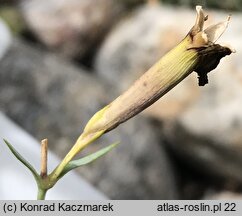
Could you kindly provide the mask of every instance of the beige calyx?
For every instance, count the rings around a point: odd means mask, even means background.
[[[227,18],[226,21],[221,22],[208,26],[205,30],[204,28],[203,30],[205,21],[208,19],[208,16],[205,16],[203,10],[201,6],[196,6],[197,16],[195,23],[195,24],[189,33],[190,36],[192,40],[192,42],[188,48],[197,48],[199,47],[212,45],[217,42],[217,41],[225,31],[230,21],[231,17],[230,14]],[[227,48],[231,49],[231,52],[235,52],[235,49],[230,46],[231,45],[226,45]],[[223,44],[218,44],[221,45]]]

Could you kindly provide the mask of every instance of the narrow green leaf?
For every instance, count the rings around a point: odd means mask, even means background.
[[[70,171],[83,165],[85,165],[94,161],[100,157],[104,155],[117,146],[118,142],[113,144],[112,144],[96,152],[86,156],[80,159],[71,161],[66,165],[59,177],[60,178],[64,176],[64,175]]]
[[[36,180],[40,179],[39,178],[39,175],[38,174],[32,165],[21,156],[20,153],[17,152],[17,151],[7,140],[3,139],[5,143],[13,154],[24,166],[30,170]]]

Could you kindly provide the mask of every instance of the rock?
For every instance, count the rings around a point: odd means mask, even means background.
[[[4,21],[0,19],[0,42],[1,40],[0,47],[0,59],[2,58],[8,49],[11,43],[12,37],[11,39],[11,34],[9,30]]]
[[[189,159],[189,163],[195,164],[196,168],[204,172],[223,177],[236,180],[242,184],[242,175],[241,171],[242,161],[242,144],[241,140],[242,120],[240,109],[242,105],[242,90],[241,75],[237,69],[236,71],[236,61],[242,56],[234,56],[229,59],[226,59],[222,65],[219,68],[216,73],[210,75],[210,84],[202,89],[200,94],[194,102],[178,117],[173,125],[169,127],[170,134],[168,139],[172,140],[173,147],[184,158]]]
[[[92,50],[98,45],[110,28],[119,18],[123,12],[123,8],[121,2],[120,4],[113,0],[95,0],[91,1],[87,0],[71,0],[67,1],[61,0],[51,0],[47,1],[37,0],[25,0],[20,5],[21,11],[29,27],[36,35],[43,44],[69,57],[81,58],[94,51]]]
[[[19,0],[0,0],[0,4],[5,5],[14,4]]]
[[[240,193],[233,192],[227,191],[222,191],[218,192],[211,192],[204,197],[204,199],[211,200],[242,200],[242,194]]]
[[[199,89],[199,93],[181,113],[177,117],[172,124],[168,125],[168,139],[173,149],[178,155],[195,169],[205,174],[227,181],[233,181],[241,185],[242,183],[242,175],[241,171],[242,161],[242,143],[241,139],[242,121],[242,115],[240,109],[242,105],[242,89],[241,60],[242,56],[241,53],[242,47],[240,42],[241,34],[241,28],[239,24],[242,17],[239,15],[234,15],[226,33],[223,38],[224,41],[230,41],[232,45],[236,48],[237,53],[223,60],[217,69],[209,75],[209,85]],[[224,14],[215,14],[216,20],[220,20],[227,15]],[[198,87],[194,86],[191,91]]]
[[[163,126],[166,130],[163,135],[165,136],[170,146],[179,157],[196,170],[199,169],[202,173],[230,180],[234,180],[242,184],[242,175],[241,171],[242,161],[242,137],[241,133],[242,129],[242,116],[241,112],[242,102],[242,97],[241,54],[242,46],[240,41],[241,37],[241,28],[240,21],[242,17],[238,14],[233,14],[231,22],[226,33],[222,37],[224,41],[229,41],[238,52],[223,60],[216,70],[209,75],[209,84],[202,88],[198,87],[195,73],[191,75],[161,99],[155,104],[148,108],[145,114],[153,117],[163,122]],[[194,23],[195,13],[184,9],[173,9],[156,5],[140,7],[129,19],[125,20],[111,32],[100,50],[95,62],[95,67],[98,74],[112,85],[114,90],[120,85],[119,92],[123,91],[136,79],[150,67],[153,63],[182,39]],[[209,14],[209,22],[213,22],[224,20],[228,14],[215,12],[210,11]],[[181,16],[183,19],[176,19]]]
[[[20,41],[14,41],[9,51],[0,62],[0,109],[13,119],[20,125],[40,140],[46,137],[49,138],[49,143],[52,150],[63,157],[70,148],[81,132],[85,124],[92,115],[111,100],[108,89],[106,84],[82,69],[78,69],[62,59],[58,58],[43,51],[39,51],[27,45]],[[117,148],[101,159],[90,165],[79,169],[80,173],[109,197],[115,199],[177,199],[177,191],[174,171],[170,159],[167,155],[159,133],[155,128],[154,123],[146,118],[140,116],[131,120],[108,134],[96,144],[92,144],[86,149],[84,153],[96,151],[102,147],[99,143],[108,144],[117,141],[122,142]]]
[[[95,69],[102,77],[106,79],[115,86],[116,86],[121,90],[123,90],[130,86],[135,79],[152,65],[156,60],[173,46],[179,38],[179,33],[173,30],[174,35],[172,32],[172,26],[170,26],[170,22],[165,22],[163,21],[166,16],[163,12],[169,13],[161,7],[147,5],[138,9],[131,16],[126,19],[121,21],[110,33],[101,47],[97,55],[95,63]],[[162,47],[161,39],[168,40],[164,47]],[[157,19],[157,23],[153,21]]]
[[[41,51],[36,51],[16,40],[12,45],[10,50],[3,58],[0,64],[1,70],[0,80],[2,89],[0,93],[1,103],[1,108],[18,123],[23,125],[26,130],[30,132],[35,136],[40,139],[46,134],[40,132],[42,128],[48,131],[54,131],[53,136],[52,133],[47,134],[51,142],[59,139],[62,137],[72,137],[73,140],[69,141],[69,144],[73,143],[76,136],[80,133],[82,128],[92,114],[104,104],[107,99],[106,94],[102,94],[103,89],[101,85],[90,77],[86,76],[83,70],[75,68],[68,64],[62,59],[58,60],[53,56],[47,54]],[[70,112],[66,111],[71,108],[76,103],[78,107]],[[99,97],[99,103],[95,100]],[[74,127],[78,131],[73,131]],[[63,103],[61,106],[57,103]],[[64,126],[69,124],[70,127]]]
[[[242,9],[242,4],[240,0],[233,0],[233,2],[229,1],[223,1],[211,0],[205,3],[204,1],[204,6],[205,4],[207,8],[212,8],[221,9],[226,11],[237,10],[241,11]],[[187,6],[194,8],[198,3],[202,4],[202,3],[198,1],[188,0],[184,1],[178,0],[164,0],[161,2],[168,4],[181,5],[187,7],[189,7]]]

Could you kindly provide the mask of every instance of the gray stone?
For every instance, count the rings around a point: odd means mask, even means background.
[[[50,48],[69,57],[81,58],[93,51],[98,45],[110,28],[120,17],[124,11],[123,5],[113,0],[67,0],[69,1],[61,0],[50,0],[46,1],[38,0],[25,0],[21,2],[20,7],[21,12],[29,28],[39,39],[43,43]]]
[[[0,109],[13,119],[20,125],[40,140],[45,137],[49,138],[51,149],[59,155],[64,156],[71,147],[75,140],[81,132],[88,119],[99,109],[111,101],[110,92],[106,84],[82,69],[74,67],[64,60],[35,49],[19,41],[14,41],[9,51],[0,62]],[[131,120],[105,136],[95,144],[89,146],[84,153],[96,151],[102,147],[99,143],[108,144],[117,141],[122,142],[118,147],[103,158],[90,165],[79,169],[80,173],[92,183],[111,198],[116,199],[172,199],[177,198],[177,193],[175,175],[169,158],[166,154],[159,132],[155,131],[155,125],[146,118],[140,116]]]
[[[183,158],[187,159],[187,162],[193,164],[194,168],[204,173],[231,181],[237,182],[237,184],[242,184],[242,174],[241,170],[242,162],[242,137],[241,133],[242,129],[242,121],[241,108],[242,104],[241,61],[242,56],[241,53],[242,47],[240,41],[242,29],[240,25],[241,15],[235,14],[232,19],[227,31],[223,36],[223,41],[229,41],[238,52],[232,55],[228,58],[224,59],[216,70],[209,75],[209,84],[199,90],[199,93],[175,120],[173,126],[170,125],[169,131],[170,131],[169,139],[173,140],[172,145],[173,149]],[[213,13],[214,19],[220,20],[227,14]],[[189,90],[194,91],[196,86]]]
[[[242,121],[241,108],[242,104],[241,61],[242,56],[241,53],[242,47],[240,42],[241,34],[241,29],[240,25],[241,15],[235,14],[232,19],[227,31],[223,36],[223,41],[229,41],[238,52],[230,56],[222,61],[216,70],[209,74],[209,84],[199,90],[197,95],[174,120],[173,124],[169,125],[168,133],[172,148],[184,159],[196,169],[203,173],[209,174],[210,176],[222,178],[228,181],[233,181],[242,184],[242,174],[241,170],[242,162],[242,137],[241,133],[242,129]],[[213,17],[220,21],[226,14],[213,13]],[[199,87],[193,86],[190,90],[191,92]]]
[[[228,191],[224,190],[226,191],[222,191],[214,192],[216,191],[210,192],[208,192],[204,198],[204,199],[211,200],[242,200],[242,194],[240,193],[239,193]]]
[[[97,109],[101,108],[107,98],[103,93],[103,89],[97,80],[92,79],[91,76],[86,76],[86,71],[73,67],[62,59],[57,60],[57,58],[40,51],[36,51],[29,46],[23,44],[16,40],[12,45],[10,49],[2,59],[1,64],[1,72],[0,76],[1,90],[0,94],[1,102],[1,107],[8,115],[13,117],[20,124],[24,124],[24,128],[38,138],[43,138],[44,134],[40,133],[41,127],[49,132],[54,131],[53,136],[49,133],[49,139],[54,141],[58,134],[59,138],[68,136],[73,138],[72,143],[90,117]],[[76,109],[73,109],[73,104],[76,104]],[[70,108],[73,111],[67,112]],[[73,131],[74,127],[78,131]],[[95,100],[99,97],[99,101]]]
[[[121,91],[127,88],[136,79],[147,70],[163,55],[182,39],[189,30],[189,22],[183,26],[181,25],[185,22],[179,24],[180,28],[172,17],[174,11],[170,8],[165,8],[158,5],[149,4],[139,8],[135,11],[127,18],[121,21],[109,34],[100,49],[95,62],[95,68],[98,74],[109,81],[109,82],[118,87]],[[188,16],[190,18],[191,14],[184,10],[181,9],[176,11],[176,16],[180,16],[187,20]]]
[[[5,23],[1,18],[0,20],[0,42],[1,40],[0,47],[0,59],[2,58],[8,49],[11,43],[12,38],[11,35],[11,34],[8,28]]]
[[[227,63],[221,65],[216,72],[210,75],[210,84],[201,90],[199,97],[177,118],[170,130],[170,134],[169,139],[173,139],[174,148],[179,152],[183,152],[183,157],[188,158],[192,161],[197,163],[197,168],[214,175],[231,179],[236,180],[242,183],[242,174],[241,170],[242,162],[242,143],[241,139],[242,123],[242,117],[240,109],[242,105],[242,93],[241,75],[238,68],[236,71],[236,64],[237,58],[241,58],[241,54],[240,56],[234,56],[223,61]]]
[[[227,11],[234,11],[232,10],[241,11],[242,9],[242,5],[240,0],[235,0],[231,1],[227,0],[223,1],[213,0],[205,1],[207,2],[202,1],[186,0],[187,1],[179,0],[163,0],[162,2],[175,5],[180,5],[184,7],[193,7],[198,4],[202,4],[206,6],[206,8],[214,8]]]

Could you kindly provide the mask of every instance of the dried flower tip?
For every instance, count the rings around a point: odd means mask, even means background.
[[[189,33],[189,35],[191,38],[192,42],[188,48],[191,49],[197,49],[200,57],[199,65],[198,63],[197,67],[193,70],[198,73],[199,86],[202,86],[208,83],[208,79],[207,74],[212,70],[216,68],[220,61],[220,59],[227,55],[228,55],[236,51],[229,45],[223,46],[220,44],[215,44],[217,41],[225,31],[230,21],[231,17],[230,14],[227,18],[227,20],[210,26],[203,31],[204,23],[208,18],[208,16],[205,16],[201,6],[196,7],[197,12],[197,16],[195,24]]]

